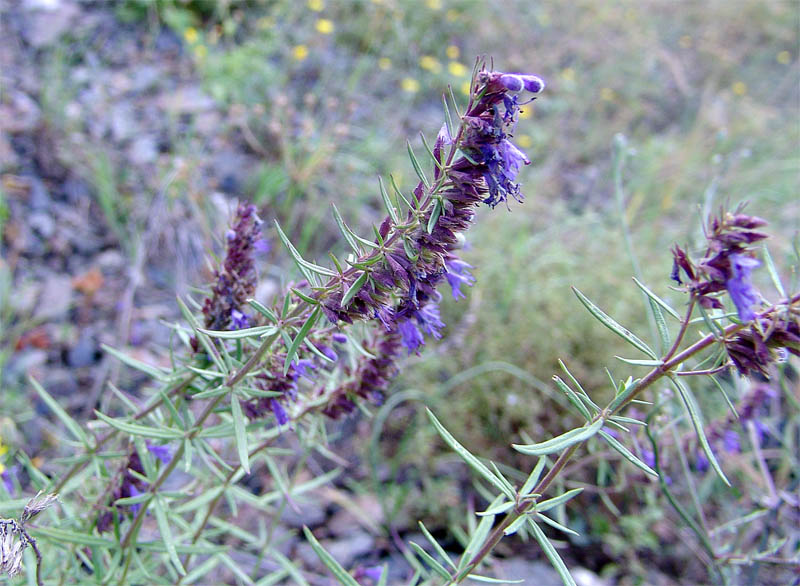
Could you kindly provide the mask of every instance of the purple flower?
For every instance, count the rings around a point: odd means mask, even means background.
[[[726,288],[732,300],[736,306],[740,320],[745,321],[750,321],[755,318],[755,314],[751,307],[755,304],[759,302],[759,297],[750,280],[752,270],[761,264],[758,260],[748,256],[740,254],[731,254],[729,258],[732,276],[726,282]]]
[[[14,479],[18,472],[18,466],[16,464],[8,468],[3,469],[0,473],[0,477],[6,490],[10,496],[14,497],[16,492],[14,483]]]
[[[400,321],[397,325],[397,329],[401,336],[402,345],[407,349],[409,355],[414,352],[418,352],[419,348],[424,345],[424,338],[416,325],[410,319]]]
[[[317,366],[311,360],[305,359],[300,359],[292,363],[292,367],[293,366],[297,375],[301,376],[309,380],[314,380],[313,373]]]
[[[641,458],[644,463],[651,468],[655,469],[655,457],[653,451],[647,449],[643,449],[641,453]]]
[[[709,464],[710,464],[708,459],[702,451],[698,451],[695,461],[695,467],[697,471],[701,473],[706,472],[709,468]]]
[[[279,425],[284,425],[289,421],[289,417],[286,411],[279,401],[274,399],[270,399],[270,408],[275,416],[277,420]]]
[[[146,441],[147,450],[157,458],[165,465],[169,464],[172,457],[172,451],[168,446],[164,445],[156,445]]]
[[[471,286],[475,283],[475,277],[467,270],[475,267],[455,257],[445,261],[446,271],[445,276],[452,290],[452,295],[455,300],[467,297],[460,289],[461,283]]]
[[[128,486],[129,497],[135,497],[144,494],[132,483]],[[141,503],[138,503],[130,505],[130,509],[133,514],[137,515],[142,506]]]
[[[253,247],[256,252],[260,254],[264,254],[268,253],[271,249],[271,243],[266,239],[262,238],[257,240],[253,243]]]
[[[231,310],[231,322],[232,328],[236,330],[241,329],[247,328],[250,326],[249,317],[246,313],[243,313],[236,309]]]
[[[439,340],[442,336],[439,330],[446,326],[441,320],[438,306],[434,303],[429,303],[416,312],[416,318],[420,326],[426,334],[430,335]]]
[[[319,351],[332,361],[335,362],[338,360],[338,355],[333,349],[328,346],[319,346]]]
[[[506,90],[514,92],[518,92],[524,89],[532,93],[539,93],[544,89],[545,85],[544,81],[537,76],[526,74],[515,74],[507,73],[499,76],[499,82]]]
[[[520,187],[515,181],[521,167],[531,163],[526,155],[508,140],[504,139],[497,144],[485,144],[480,148],[487,168],[484,175],[489,191],[489,196],[483,201],[491,207],[495,207],[499,202],[506,201],[508,194],[522,202]]]
[[[740,440],[739,436],[737,432],[729,429],[724,432],[722,440],[725,451],[732,454],[735,453],[739,453],[741,450]]]

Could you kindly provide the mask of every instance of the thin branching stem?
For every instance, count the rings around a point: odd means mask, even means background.
[[[644,391],[665,376],[671,374],[673,369],[719,340],[715,333],[707,335],[681,352],[676,354],[679,343],[686,331],[692,311],[692,301],[682,325],[680,334],[660,365],[654,368],[643,378],[639,381],[631,394],[615,408],[610,409],[611,404],[593,419],[592,423],[600,417],[607,418],[618,413]],[[532,510],[537,502],[525,502],[509,511],[503,519],[492,531],[481,548],[473,557],[459,576],[465,576],[474,571],[485,557],[492,551],[505,535],[505,530],[515,521]],[[586,443],[588,439],[573,445],[561,453],[551,469],[539,482],[531,492],[543,495],[580,447]],[[756,320],[764,318],[784,307],[790,307],[800,302],[800,292],[781,303],[772,306],[756,316]],[[723,330],[724,338],[732,335],[745,328],[747,324],[731,324]],[[460,583],[460,579],[452,578],[447,584]]]

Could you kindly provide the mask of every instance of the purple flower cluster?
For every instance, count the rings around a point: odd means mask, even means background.
[[[408,353],[418,352],[428,335],[438,338],[444,325],[439,316],[438,306],[441,296],[436,287],[446,280],[450,284],[454,298],[464,297],[461,284],[472,285],[475,278],[468,272],[472,267],[457,257],[454,251],[460,248],[458,234],[467,229],[474,217],[474,208],[483,202],[492,207],[512,197],[521,201],[520,187],[515,181],[520,168],[531,161],[510,140],[520,107],[516,93],[525,90],[536,94],[544,88],[543,82],[537,76],[483,71],[476,76],[473,100],[463,119],[462,131],[453,139],[444,126],[433,147],[433,156],[442,164],[434,169],[434,184],[428,188],[421,180],[414,190],[415,207],[409,210],[404,222],[395,223],[388,216],[381,225],[376,243],[379,247],[353,262],[354,268],[333,279],[316,295],[324,312],[332,323],[379,319],[388,333],[397,334]],[[444,148],[455,143],[465,155],[455,160],[448,159]],[[360,279],[363,283],[353,298],[344,303],[345,293]],[[363,271],[369,272],[364,282]]]
[[[701,305],[707,308],[723,308],[722,302],[712,294],[726,290],[737,309],[739,319],[744,322],[755,319],[754,306],[758,304],[760,297],[750,281],[751,271],[760,265],[759,261],[753,257],[748,247],[754,243],[767,238],[767,235],[755,229],[765,226],[767,222],[760,218],[744,214],[740,211],[734,214],[723,214],[717,218],[713,218],[709,227],[708,246],[705,256],[696,266],[690,261],[685,251],[678,246],[673,249],[674,262],[671,277],[679,284],[684,284],[684,278],[688,279],[686,286],[697,298]]]
[[[261,221],[257,215],[255,205],[242,204],[237,207],[233,227],[226,233],[227,245],[226,255],[222,265],[215,273],[215,282],[212,289],[212,296],[206,299],[203,308],[206,329],[218,330],[239,329],[249,327],[249,316],[243,311],[247,300],[253,296],[257,283],[257,275],[254,262],[255,253],[263,249],[266,242],[261,239]]]

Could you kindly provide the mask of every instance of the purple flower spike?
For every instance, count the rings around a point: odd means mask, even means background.
[[[268,253],[271,249],[271,243],[266,239],[262,238],[257,240],[253,243],[253,247],[256,252],[260,254],[264,254]]]
[[[740,320],[747,322],[755,319],[755,313],[751,307],[759,301],[759,296],[752,284],[750,278],[752,270],[761,265],[760,261],[751,257],[740,254],[730,254],[731,271],[733,276],[726,281],[726,287],[731,298],[736,306]]]
[[[475,282],[474,276],[467,270],[475,267],[457,258],[453,258],[445,261],[446,271],[445,276],[452,290],[452,295],[455,300],[467,297],[460,289],[462,283],[468,286],[472,286]]]
[[[434,303],[429,303],[421,309],[416,312],[416,317],[419,324],[425,333],[432,336],[437,339],[441,339],[442,335],[439,330],[446,326],[441,320],[438,306]]]
[[[131,483],[129,487],[129,497],[133,497],[141,495],[142,493],[135,485]],[[130,505],[130,509],[133,514],[137,515],[142,506],[141,503],[138,503]]]
[[[10,496],[14,497],[16,493],[15,489],[14,480],[18,472],[18,465],[15,464],[9,468],[5,468],[0,474],[0,481],[1,479],[6,490]]]
[[[525,83],[522,76],[514,74],[503,74],[499,79],[499,83],[509,91],[516,92],[521,91],[525,87]],[[527,77],[533,77],[531,76],[524,76]]]

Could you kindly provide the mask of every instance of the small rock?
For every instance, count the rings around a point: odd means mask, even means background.
[[[71,28],[75,19],[80,14],[80,9],[74,4],[70,2],[50,0],[49,2],[38,2],[33,11],[28,17],[26,25],[23,29],[23,36],[27,42],[35,48],[42,48],[52,44]]]
[[[70,276],[66,275],[52,275],[46,279],[42,289],[41,294],[36,306],[34,313],[35,318],[43,320],[54,320],[66,317],[72,302],[72,289]]]
[[[110,115],[111,119],[110,123],[112,138],[118,142],[123,142],[130,138],[135,133],[135,120],[133,108],[129,102],[118,102],[112,107]]]
[[[88,329],[84,329],[81,333],[77,343],[73,347],[69,349],[67,356],[67,362],[70,367],[76,368],[90,366],[95,363],[98,357],[98,347],[91,333]]]
[[[317,526],[323,523],[327,517],[324,507],[312,501],[306,501],[297,503],[297,511],[292,507],[286,507],[281,517],[282,523],[286,526],[300,529],[305,525],[311,527]]]
[[[136,138],[129,149],[129,155],[133,163],[139,165],[144,165],[153,163],[158,158],[158,147],[156,139],[151,135],[145,135]]]
[[[130,76],[131,90],[138,93],[149,90],[156,86],[161,75],[159,69],[154,66],[145,64],[137,67],[131,72]]]
[[[371,552],[375,549],[374,538],[364,531],[356,530],[350,532],[346,537],[333,540],[327,540],[323,546],[343,567],[347,568],[351,567],[356,559],[365,555]]]
[[[15,90],[11,90],[6,93],[8,102],[0,105],[0,126],[5,132],[14,133],[28,132],[32,130],[38,125],[41,115],[41,111],[39,106],[32,98],[22,91]]]
[[[46,212],[35,212],[30,214],[28,221],[29,226],[35,231],[39,233],[44,239],[49,239],[53,234],[55,230],[55,222],[50,214]]]

